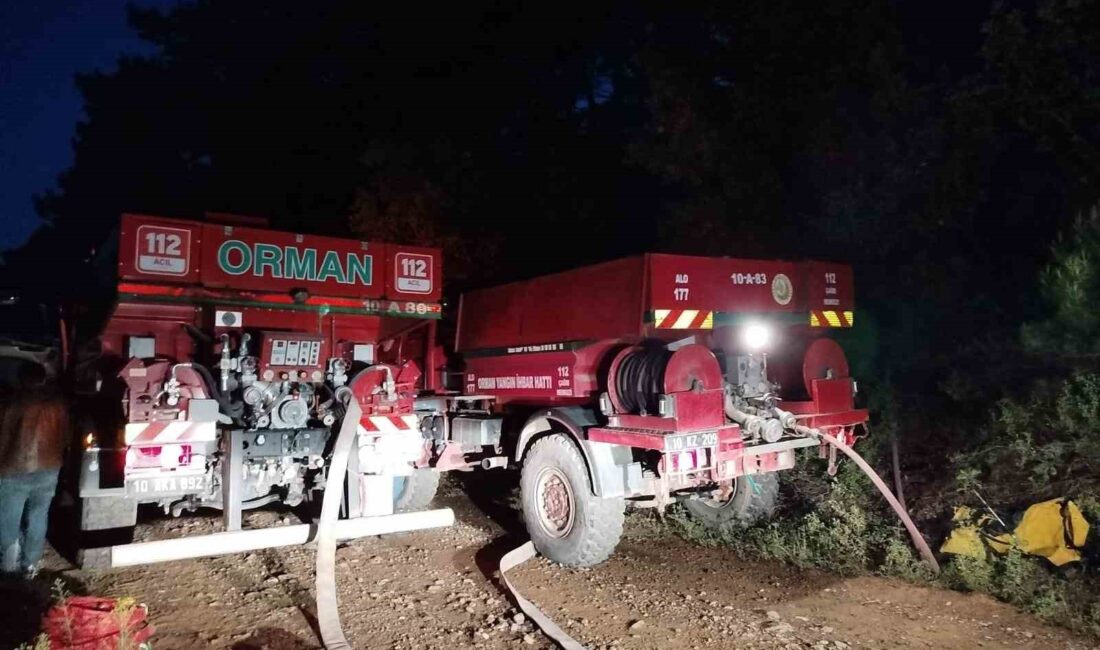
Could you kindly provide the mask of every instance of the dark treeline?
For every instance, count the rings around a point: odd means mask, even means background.
[[[129,21],[157,54],[121,60],[117,72],[80,75],[86,118],[76,127],[74,163],[36,203],[45,224],[24,248],[6,254],[7,273],[21,284],[80,292],[91,273],[72,272],[106,239],[122,211],[189,217],[209,211],[265,216],[281,229],[443,245],[453,291],[647,250],[753,257],[809,257],[849,261],[857,267],[857,330],[847,343],[857,375],[870,387],[891,382],[918,416],[926,411],[960,349],[1017,338],[1021,324],[1043,316],[1040,277],[1059,234],[1096,202],[1100,188],[1100,1],[1053,0],[983,3],[776,0],[714,3],[589,1],[581,6],[500,1],[441,4],[234,0],[185,3],[164,13],[132,7]]]
[[[211,210],[266,216],[281,228],[446,244],[453,280],[480,284],[645,250],[669,250],[740,256],[846,259],[860,267],[860,297],[890,299],[892,315],[922,336],[953,341],[1019,322],[1055,234],[1096,197],[1098,184],[1097,3],[1062,0],[998,6],[966,18],[951,6],[843,0],[809,8],[802,2],[632,3],[594,1],[580,9],[518,2],[458,3],[432,9],[351,2],[198,2],[162,13],[132,8],[131,23],[159,54],[122,60],[116,73],[80,76],[86,115],[74,138],[75,162],[36,204],[47,224],[24,250],[8,256],[12,267],[52,259],[63,269],[102,242],[123,210],[191,217]]]

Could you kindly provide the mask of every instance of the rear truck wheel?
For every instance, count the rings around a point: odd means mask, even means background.
[[[565,566],[584,567],[599,564],[609,557],[617,545],[622,533],[625,511],[624,498],[599,498],[593,494],[585,462],[577,446],[566,435],[554,434],[537,440],[527,453],[521,469],[521,497],[523,516],[529,534],[537,550],[549,559]]]
[[[428,507],[434,498],[438,489],[441,474],[429,468],[415,469],[411,475],[394,477],[393,497],[394,501],[394,512],[408,512],[422,510]]]
[[[705,497],[687,500],[684,505],[692,517],[711,528],[727,528],[734,525],[747,524],[771,517],[777,507],[778,497],[778,475],[774,472],[764,474],[748,475],[734,479],[732,493],[725,498]]]

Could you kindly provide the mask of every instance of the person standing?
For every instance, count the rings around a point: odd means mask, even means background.
[[[10,394],[0,419],[0,572],[34,577],[44,549],[49,509],[55,490],[67,440],[69,436],[67,404],[52,382],[47,382],[45,370],[41,365],[27,362],[19,368],[16,390]]]

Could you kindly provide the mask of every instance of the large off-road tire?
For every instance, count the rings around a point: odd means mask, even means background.
[[[744,476],[735,479],[733,495],[723,503],[716,503],[713,499],[703,498],[687,500],[684,505],[693,518],[712,528],[727,528],[731,526],[747,524],[771,517],[776,508],[778,500],[778,477],[775,472]]]
[[[395,477],[393,490],[394,504],[394,512],[408,512],[422,510],[428,507],[435,496],[438,489],[440,478],[440,473],[430,469],[417,469],[408,477]]]
[[[586,465],[578,447],[567,435],[554,434],[537,440],[526,454],[521,471],[521,498],[523,515],[528,532],[537,550],[549,559],[566,566],[582,567],[596,565],[608,558],[617,545],[622,533],[625,507],[624,498],[599,498],[593,494]]]

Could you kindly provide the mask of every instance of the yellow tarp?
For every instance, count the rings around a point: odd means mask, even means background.
[[[1089,525],[1077,505],[1070,500],[1056,499],[1030,506],[1015,530],[1016,545],[1025,553],[1045,557],[1057,566],[1081,560],[1079,548],[1083,547],[1089,530]]]
[[[991,534],[984,530],[994,519],[987,514],[976,515],[971,508],[964,506],[956,507],[953,518],[956,526],[940,548],[940,552],[981,558],[985,557],[987,548],[1001,554],[1006,553],[1012,548],[1018,548],[1021,552],[1046,558],[1057,566],[1080,560],[1080,548],[1084,546],[1090,527],[1075,502],[1064,499],[1055,499],[1030,506],[1013,533]]]
[[[986,548],[982,541],[979,526],[992,519],[987,515],[975,517],[973,510],[966,506],[959,506],[955,508],[952,520],[955,522],[955,527],[941,546],[940,551],[944,553],[969,556],[981,559],[986,556]]]

